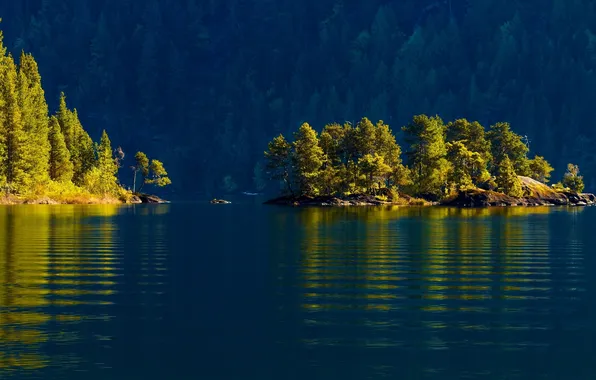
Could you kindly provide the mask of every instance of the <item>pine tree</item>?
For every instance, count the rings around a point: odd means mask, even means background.
[[[118,187],[116,174],[117,174],[118,169],[113,156],[113,151],[111,146],[111,142],[105,130],[103,130],[100,142],[97,148],[97,170],[99,174],[98,193],[105,195],[108,194],[114,194]]]
[[[412,171],[412,177],[414,192],[417,195],[432,194],[436,196],[441,196],[443,192],[443,187],[447,182],[447,176],[449,169],[449,163],[446,159],[445,128],[441,119],[437,116],[433,117],[429,117],[425,115],[419,115],[414,117],[412,123],[404,127],[403,130],[406,134],[406,141],[410,143],[410,147],[407,153]]]
[[[0,164],[0,169],[1,177],[5,179],[5,190],[12,192],[18,193],[26,191],[31,182],[31,175],[26,171],[27,167],[24,154],[25,150],[26,138],[21,110],[19,106],[18,85],[18,78],[17,69],[12,56],[5,56],[0,58],[0,91],[1,105],[0,112],[3,116],[0,132],[3,136],[2,141],[4,148],[4,155],[3,160]]]
[[[59,123],[56,117],[52,116],[49,122],[49,134],[48,138],[50,145],[49,172],[50,178],[55,181],[65,183],[71,181],[73,176],[73,165],[70,159],[70,154],[66,146],[60,127]]]
[[[529,150],[522,140],[522,137],[512,131],[509,124],[501,122],[490,127],[487,136],[491,143],[492,154],[495,168],[501,168],[500,164],[504,157],[508,156],[512,163],[515,171],[517,175],[526,176],[530,174],[529,165],[527,154]]]
[[[266,161],[266,168],[270,179],[274,180],[283,181],[285,190],[294,196],[292,181],[293,168],[292,161],[292,147],[282,134],[274,138],[268,145],[268,150],[264,154]]]
[[[544,183],[548,183],[551,176],[551,173],[554,169],[543,156],[535,156],[534,159],[530,160],[529,163],[530,177],[536,180]]]
[[[482,156],[487,163],[492,160],[491,148],[491,144],[486,138],[485,128],[478,121],[470,122],[465,119],[459,119],[447,124],[447,136],[446,141],[451,142],[462,141],[467,149],[472,152],[476,152],[482,155]]]
[[[133,171],[133,192],[137,191],[136,183],[137,181],[137,174],[140,172],[142,176],[141,188],[138,190],[140,191],[145,183],[146,178],[149,176],[149,160],[145,153],[139,151],[135,155],[135,165],[132,167]]]
[[[93,141],[83,127],[79,119],[77,110],[71,111],[67,106],[65,93],[60,93],[59,107],[56,116],[61,128],[62,133],[64,137],[66,145],[70,153],[70,157],[74,167],[73,182],[77,185],[82,185],[86,174],[95,166],[95,155]]]
[[[580,171],[578,166],[573,164],[569,163],[567,167],[567,172],[566,172],[562,181],[562,185],[576,192],[581,193],[584,189],[584,185],[583,176],[579,175]]]
[[[24,126],[25,140],[23,151],[23,155],[25,162],[25,170],[31,178],[31,185],[43,185],[49,178],[49,167],[50,145],[48,138],[48,108],[42,86],[37,64],[32,55],[21,53],[18,78],[19,84],[19,105],[21,109]]]
[[[295,152],[294,159],[295,170],[300,192],[305,195],[318,195],[317,180],[318,175],[323,164],[324,155],[318,141],[317,133],[308,123],[304,123],[295,134],[294,148]]]
[[[496,178],[496,182],[498,187],[498,190],[503,193],[513,197],[523,197],[523,192],[520,179],[517,176],[512,163],[507,154],[505,154],[499,164],[498,174]]]

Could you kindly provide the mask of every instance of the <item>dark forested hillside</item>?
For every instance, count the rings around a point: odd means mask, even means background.
[[[355,120],[362,115],[384,120],[396,131],[418,113],[437,114],[448,120],[464,117],[486,124],[507,120],[515,130],[529,137],[531,154],[549,155],[560,177],[568,161],[576,162],[584,171],[588,189],[594,188],[596,126],[592,116],[596,94],[596,2],[589,0],[371,0],[367,1],[313,0],[24,0],[0,2],[6,45],[15,55],[24,49],[37,57],[51,109],[57,106],[59,92],[64,90],[94,138],[106,127],[125,150],[141,145],[167,162],[178,192],[213,192],[222,189],[252,190],[267,141],[279,133],[290,134],[305,120],[319,129],[325,122]]]

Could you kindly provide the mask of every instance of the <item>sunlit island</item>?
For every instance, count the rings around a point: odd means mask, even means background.
[[[32,55],[21,53],[18,65],[3,45],[0,30],[0,204],[19,204],[28,203],[43,204],[164,203],[161,198],[142,193],[143,185],[168,186],[171,182],[163,165],[158,159],[149,159],[141,151],[135,155],[132,170],[133,181],[132,188],[125,187],[117,178],[126,156],[120,147],[113,149],[108,135],[104,129],[99,142],[94,142],[82,126],[76,109],[72,110],[67,107],[65,94],[61,94],[57,112],[50,116],[37,64]],[[137,176],[143,177],[137,189]]]
[[[500,122],[493,125],[487,130],[479,123],[461,119],[446,123],[438,116],[417,115],[402,130],[408,147],[405,153],[407,164],[401,161],[402,151],[390,127],[381,120],[374,124],[365,117],[355,124],[327,124],[319,134],[307,123],[302,124],[290,142],[281,134],[271,141],[265,154],[267,172],[270,180],[279,182],[282,195],[265,203],[270,204],[305,206],[400,205],[441,205],[461,207],[563,205],[595,205],[596,197],[592,194],[583,193],[584,183],[577,165],[569,164],[561,182],[548,186],[553,167],[541,156],[528,157],[529,148],[524,138],[512,131],[508,123]]]

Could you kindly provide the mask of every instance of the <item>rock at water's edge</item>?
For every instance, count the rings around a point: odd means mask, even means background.
[[[221,199],[214,199],[209,202],[212,204],[232,204],[230,203],[232,202]]]

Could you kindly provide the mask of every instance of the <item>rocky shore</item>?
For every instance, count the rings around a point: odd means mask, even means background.
[[[351,195],[346,197],[328,196],[316,196],[318,197],[302,196],[296,197],[288,196],[276,198],[265,202],[265,204],[271,205],[298,206],[302,207],[309,206],[369,206],[404,205],[430,205],[434,203],[418,199],[416,199],[405,195],[394,201],[386,197],[379,197],[371,195]]]
[[[264,204],[302,207],[313,206],[317,207],[334,206],[385,206],[389,205],[422,206],[440,205],[450,207],[480,207],[503,206],[589,206],[596,205],[596,195],[589,193],[577,193],[567,190],[557,190],[547,185],[527,177],[520,176],[525,196],[521,198],[512,197],[495,191],[479,189],[472,189],[460,191],[455,195],[440,202],[434,202],[411,197],[403,194],[396,201],[386,195],[382,196],[364,195],[352,195],[343,197],[331,196],[300,196],[296,197],[290,196],[279,197],[265,202]]]
[[[591,206],[596,204],[596,195],[589,193],[578,193],[567,190],[557,190],[552,188],[547,185],[527,177],[519,176],[522,182],[522,186],[525,196],[521,198],[514,198],[498,192],[488,190],[476,189],[461,191],[455,196],[442,201],[440,205],[456,207],[479,207],[502,206]]]

